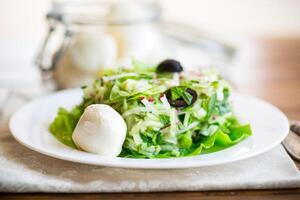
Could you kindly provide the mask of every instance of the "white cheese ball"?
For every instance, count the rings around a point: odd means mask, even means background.
[[[152,26],[148,25],[136,25],[134,26],[130,26],[126,27],[122,26],[115,26],[110,29],[111,34],[113,35],[117,42],[119,49],[119,57],[123,58],[134,57],[140,59],[144,59],[146,56],[159,50],[158,46],[160,46],[160,42],[161,42],[158,34],[154,28]]]
[[[111,157],[115,157],[119,155],[122,149],[123,144],[126,136],[127,128],[125,122],[120,114],[110,106],[102,104],[92,104],[86,108],[77,125],[73,133],[72,138],[75,144],[80,148],[88,152]]]
[[[92,83],[95,77],[95,74],[80,70],[79,68],[74,67],[74,65],[70,56],[69,52],[66,52],[62,57],[58,64],[55,68],[53,74],[53,78],[56,82],[58,86],[58,88],[67,88],[84,85],[87,84]]]
[[[105,33],[87,32],[82,32],[75,36],[70,48],[69,48],[72,60],[76,67],[80,68],[82,71],[95,72],[101,69],[111,67],[113,63],[114,63],[118,53],[117,45],[114,38],[110,35]]]

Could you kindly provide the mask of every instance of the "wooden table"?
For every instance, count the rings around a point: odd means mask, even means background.
[[[240,60],[238,66],[229,70],[235,72],[236,76],[232,78],[232,81],[239,91],[260,97],[272,103],[277,106],[291,119],[300,120],[300,39],[264,39],[251,42],[251,51],[246,51]],[[209,200],[218,197],[224,200],[231,200],[270,199],[286,199],[284,200],[300,199],[300,189],[291,189],[287,190],[262,190],[218,192],[183,192],[161,193],[126,193],[96,194],[3,194],[1,199],[26,199],[30,200],[57,199],[121,199],[169,199],[175,200],[184,199],[189,200],[194,199]],[[300,164],[297,163],[298,168],[300,169]]]

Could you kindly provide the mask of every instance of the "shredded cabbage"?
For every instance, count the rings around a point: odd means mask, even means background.
[[[133,70],[125,69],[119,69],[102,72],[100,78],[90,85],[82,87],[84,95],[82,103],[70,112],[62,108],[59,111],[57,116],[50,126],[50,130],[57,139],[63,143],[71,147],[76,148],[72,140],[72,133],[80,116],[88,105],[97,103],[108,104],[120,113],[126,122],[128,132],[123,147],[123,151],[119,156],[123,157],[140,158],[164,158],[197,155],[201,153],[209,153],[221,150],[231,146],[251,135],[251,130],[250,125],[241,125],[234,115],[230,99],[231,87],[213,70],[205,70],[200,72],[194,73],[157,74],[153,68],[148,68],[136,66]],[[168,101],[165,91],[172,87],[181,87],[173,95],[182,96],[182,87],[190,88],[197,92],[197,100],[190,105],[178,108],[172,107]],[[181,97],[187,102],[191,103],[193,97],[188,93]]]

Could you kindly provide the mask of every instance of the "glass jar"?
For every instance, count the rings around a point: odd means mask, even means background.
[[[161,9],[156,0],[87,0],[83,1],[75,0],[70,1],[54,1],[51,11],[47,15],[47,19],[49,26],[49,30],[41,49],[36,59],[36,63],[41,70],[44,83],[54,89],[59,89],[79,86],[91,82],[97,75],[99,71],[106,68],[119,67],[130,67],[132,59],[138,60],[150,66],[155,64],[166,58],[174,58],[180,60],[184,65],[192,68],[201,66],[224,65],[232,56],[234,52],[232,48],[202,36],[198,34],[190,28],[174,23],[166,23],[161,22]]]

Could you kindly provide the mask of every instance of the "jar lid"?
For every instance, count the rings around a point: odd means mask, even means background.
[[[120,1],[116,0],[87,0],[83,1],[77,0],[55,0],[52,5],[51,11],[47,14],[47,18],[56,20],[65,24],[90,25],[125,25],[158,21],[161,13],[161,9],[156,0],[124,0]]]

